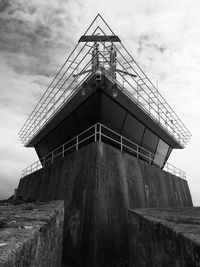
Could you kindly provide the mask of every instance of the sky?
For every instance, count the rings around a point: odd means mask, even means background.
[[[98,2],[93,0],[0,0],[0,198],[5,198],[12,195],[19,182],[21,170],[38,159],[33,148],[26,148],[21,144],[17,134],[25,121],[59,69],[91,22],[98,13],[100,13],[143,69],[153,81],[158,81],[158,89],[188,128],[192,134],[192,138],[186,149],[174,150],[168,161],[186,172],[187,179],[192,195],[194,205],[200,205],[199,155],[200,147],[200,54],[200,0],[194,0],[102,0]]]

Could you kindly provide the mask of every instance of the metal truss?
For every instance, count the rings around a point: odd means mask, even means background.
[[[65,62],[51,83],[26,121],[19,133],[20,139],[24,145],[27,145],[59,111],[81,88],[84,83],[93,75],[95,71],[99,70],[113,82],[117,86],[117,90],[121,90],[176,141],[184,148],[192,136],[186,127],[164,98],[162,97],[157,88],[147,76],[119,39],[114,33],[99,13],[95,18]],[[94,52],[97,47],[98,44],[98,64],[94,67]],[[115,51],[117,55],[114,64],[111,63],[111,49]]]

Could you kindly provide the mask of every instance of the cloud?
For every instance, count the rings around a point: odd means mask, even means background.
[[[1,5],[0,22],[0,50],[4,51],[8,64],[12,66],[16,72],[22,73],[26,72],[32,75],[36,74],[37,75],[52,76],[57,70],[60,63],[59,51],[62,51],[70,47],[73,39],[72,35],[70,35],[75,27],[69,10],[71,5],[71,1],[42,1],[42,4],[37,1],[28,1],[24,0],[20,1],[14,0],[6,2],[4,0]]]

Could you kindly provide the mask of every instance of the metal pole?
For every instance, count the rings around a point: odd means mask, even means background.
[[[101,142],[101,129],[102,131],[101,127],[102,128],[100,123],[99,126],[99,142]]]
[[[52,151],[52,156],[51,161],[53,164],[54,153]]]
[[[62,147],[62,158],[64,158],[64,144]]]
[[[78,135],[76,138],[76,151],[78,151]]]
[[[120,141],[121,147],[121,151],[123,151],[123,137],[121,135]]]
[[[95,124],[95,143],[97,140],[97,124]]]

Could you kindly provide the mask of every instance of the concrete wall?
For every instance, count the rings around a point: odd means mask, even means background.
[[[200,228],[199,224],[200,216],[200,207],[196,208],[153,209],[138,209],[129,211],[129,217],[130,257],[130,267],[196,267],[200,266],[200,237],[199,232]]]
[[[127,262],[129,257],[128,236],[128,208],[155,207],[169,207],[192,206],[192,202],[187,182],[184,180],[167,173],[134,157],[103,143],[93,143],[75,152],[70,154],[52,165],[21,179],[19,185],[17,194],[17,198],[46,200],[53,199],[65,199],[65,214],[63,255],[66,260],[74,264],[74,266],[121,266]]]
[[[63,199],[65,202],[65,218],[63,242],[63,259],[68,263],[77,266],[87,266],[89,262],[93,267],[93,260],[95,259],[94,250],[94,228],[95,206],[96,189],[97,179],[96,171],[97,165],[98,146],[95,143],[78,151],[68,155],[63,159],[59,160],[52,165],[21,179],[18,187],[17,198],[21,200],[21,196],[25,200],[40,200],[44,201],[56,199]]]
[[[21,267],[42,267],[46,266],[51,267],[61,267],[62,253],[63,228],[64,214],[64,204],[62,200],[49,203],[42,203],[32,204],[28,203],[19,205],[4,204],[0,206],[0,267],[12,267],[16,266]]]

